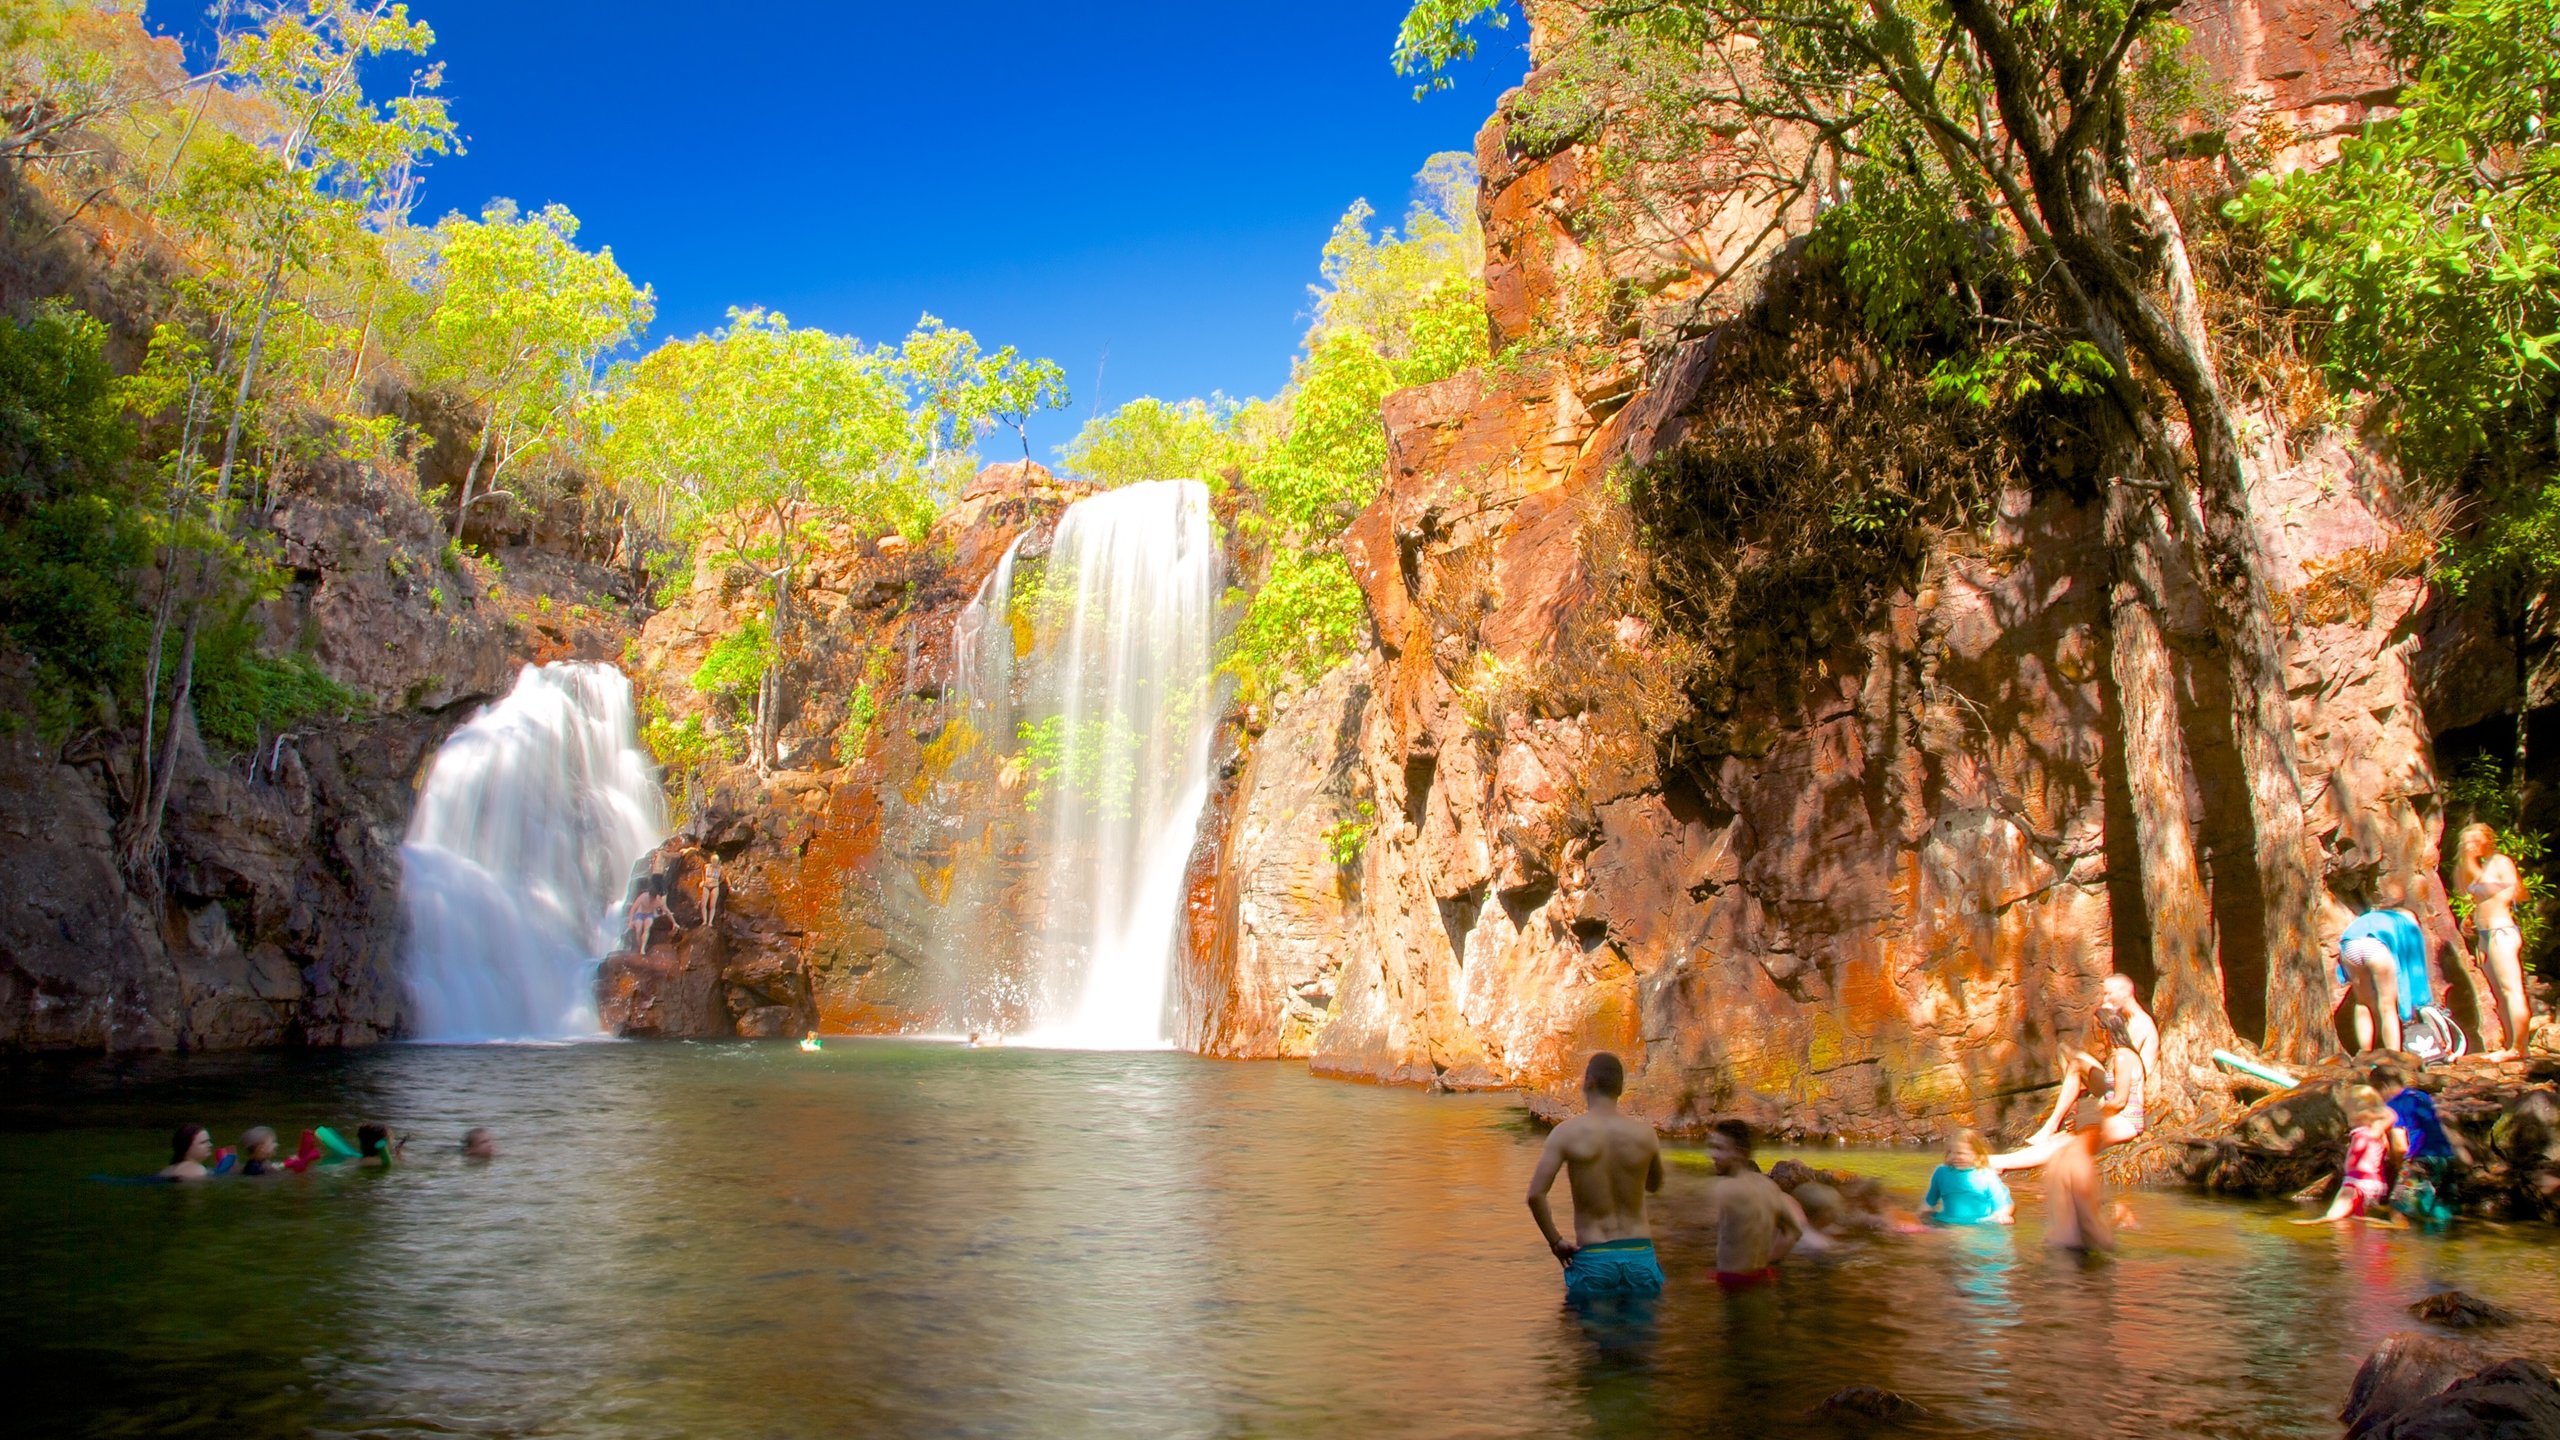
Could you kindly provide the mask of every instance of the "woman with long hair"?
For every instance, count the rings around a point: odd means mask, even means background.
[[[2515,907],[2522,894],[2521,875],[2513,859],[2500,852],[2496,830],[2486,823],[2472,823],[2461,830],[2454,868],[2454,888],[2473,902],[2469,920],[2503,1034],[2501,1048],[2484,1058],[2504,1061],[2522,1055],[2529,1033],[2530,1011],[2521,969],[2521,931]]]

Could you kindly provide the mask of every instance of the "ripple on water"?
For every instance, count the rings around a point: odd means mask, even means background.
[[[2446,1238],[2290,1227],[2290,1209],[2135,1196],[2141,1227],[2116,1258],[2090,1265],[2046,1252],[2031,1186],[2020,1227],[1885,1239],[1791,1266],[1777,1289],[1729,1299],[1710,1286],[1703,1174],[1675,1165],[1656,1213],[1671,1289],[1649,1329],[1590,1332],[1558,1306],[1558,1279],[1519,1203],[1538,1138],[1503,1097],[1437,1097],[1318,1081],[1284,1066],[866,1041],[806,1055],[787,1045],[461,1047],[14,1067],[0,1122],[0,1210],[18,1258],[0,1335],[21,1417],[35,1429],[120,1433],[436,1430],[472,1434],[1635,1436],[1662,1433],[1837,1434],[1804,1412],[1844,1384],[1885,1385],[1932,1407],[1939,1434],[2325,1437],[2353,1366],[2422,1293],[2458,1284],[2528,1314],[2496,1343],[2550,1359],[2559,1340],[2550,1231],[2469,1226]],[[403,1170],[180,1188],[92,1184],[85,1175],[150,1169],[155,1138],[181,1117],[235,1132],[384,1118],[415,1137]],[[1918,1190],[1930,1157],[1852,1151],[1808,1157]],[[483,1168],[450,1154],[470,1124],[493,1125],[507,1154]]]

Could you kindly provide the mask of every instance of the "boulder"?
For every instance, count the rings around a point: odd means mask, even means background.
[[[2399,1332],[2388,1337],[2360,1364],[2339,1417],[2350,1440],[2363,1440],[2399,1415],[2457,1381],[2478,1372],[2490,1362],[2485,1352],[2466,1341],[2418,1332]]]
[[[2413,1318],[2450,1328],[2462,1329],[2509,1325],[2520,1319],[2514,1312],[2459,1290],[2435,1293],[2408,1306]]]
[[[2362,1433],[2366,1440],[2560,1440],[2560,1385],[2539,1361],[2514,1357],[2467,1376],[2393,1414]]]

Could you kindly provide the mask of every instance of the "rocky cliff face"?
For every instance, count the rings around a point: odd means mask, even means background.
[[[265,521],[292,582],[263,612],[270,640],[278,648],[302,647],[372,707],[361,719],[313,718],[245,755],[212,755],[191,731],[184,736],[166,824],[165,883],[156,890],[131,884],[112,861],[117,798],[130,788],[129,756],[106,744],[48,745],[23,723],[0,737],[0,840],[12,856],[0,902],[0,1048],[38,1050],[217,1049],[286,1044],[361,1044],[401,1034],[409,1005],[400,969],[399,850],[418,783],[441,740],[530,661],[613,658],[623,641],[621,576],[540,549],[502,551],[502,566],[445,557],[443,524],[418,501],[412,478],[333,464],[290,475]],[[0,656],[0,713],[26,714],[24,662]]]
[[[1526,357],[1391,398],[1388,483],[1346,542],[1375,624],[1374,649],[1292,707],[1260,740],[1233,806],[1214,925],[1194,925],[1194,970],[1218,976],[1199,1040],[1209,1054],[1305,1057],[1321,1072],[1402,1083],[1560,1087],[1593,1048],[1629,1057],[1638,1105],[1674,1126],[1735,1112],[1790,1131],[1886,1138],[2001,1117],[2018,1093],[2050,1082],[2054,1041],[2111,968],[2150,973],[2106,655],[2111,561],[2087,483],[2012,484],[1985,498],[1985,524],[1936,536],[1900,573],[1836,611],[1789,616],[1785,636],[1725,635],[1724,679],[1700,693],[1659,693],[1680,635],[1633,600],[1619,560],[1633,540],[1626,466],[1671,486],[1752,422],[1743,401],[1775,379],[1809,392],[1806,424],[1851,423],[1875,378],[1800,339],[1821,283],[1784,249],[1742,265],[1737,237],[1810,218],[1689,204],[1690,249],[1733,265],[1666,266],[1661,247],[1610,244],[1582,219],[1595,157],[1576,144],[1542,154],[1514,137],[1541,71],[1479,138],[1496,344]],[[2380,869],[2425,865],[2440,830],[2428,710],[2460,709],[2447,660],[2471,641],[2435,621],[2388,472],[2351,435],[2298,425],[2259,415],[2251,492],[2277,575],[2311,818],[2334,890],[2352,895]],[[2201,48],[2280,138],[2334,133],[2387,92],[2380,72],[2338,39],[2344,11],[2198,6]],[[2187,593],[2171,599],[2203,852],[2218,894],[2254,893],[2244,800],[2204,612]],[[2221,938],[2230,1017],[2254,1029],[2265,960],[2255,938],[2226,920]],[[1356,863],[1337,874],[1314,839],[1368,805],[1378,819]],[[1533,343],[1598,297],[1632,297],[1572,344]],[[1545,59],[1561,22],[1533,6]]]
[[[743,765],[717,760],[677,791],[686,817],[651,866],[671,881],[676,927],[659,929],[648,949],[610,956],[601,977],[602,1018],[616,1034],[666,1037],[905,1031],[921,1021],[932,957],[929,930],[948,895],[955,840],[929,801],[957,758],[949,708],[954,621],[1017,538],[1035,550],[1079,489],[1033,463],[989,465],[919,546],[834,537],[811,568],[801,602],[812,617],[792,666],[799,707],[783,719],[785,767],[761,779]],[[725,726],[718,701],[688,684],[711,644],[763,602],[731,577],[704,566],[685,600],[650,619],[634,649],[634,682],[662,714]]]

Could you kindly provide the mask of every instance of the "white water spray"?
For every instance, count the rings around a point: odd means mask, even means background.
[[[1214,688],[1215,636],[1223,563],[1208,490],[1195,480],[1134,484],[1079,501],[1062,518],[1051,549],[1041,604],[1063,628],[1054,653],[1032,678],[1025,757],[1033,770],[1045,846],[1046,908],[1034,945],[1039,990],[1027,1042],[1082,1048],[1153,1048],[1172,1043],[1171,978],[1182,914],[1185,868],[1209,789],[1209,754],[1218,716]]]
[[[562,1038],[596,1032],[593,967],[613,943],[632,867],[664,836],[666,817],[654,766],[637,746],[630,683],[616,668],[601,663],[525,666],[510,693],[451,736],[433,761],[402,849],[407,966],[420,1038],[438,1040]]]

